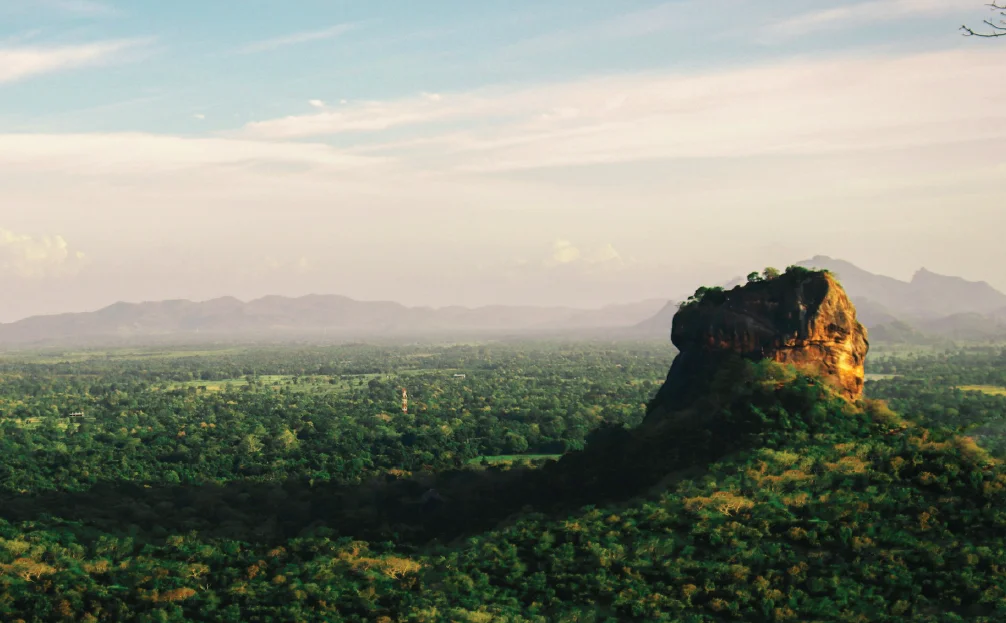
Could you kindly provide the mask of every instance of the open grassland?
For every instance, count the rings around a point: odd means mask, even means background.
[[[884,374],[867,373],[865,376],[865,380],[869,381],[882,380],[887,380],[896,378],[900,378],[899,375],[893,374]]]
[[[478,465],[484,462],[491,464],[498,464],[511,463],[523,461],[552,460],[557,460],[564,455],[559,454],[527,454],[523,455],[506,455],[484,456],[477,457],[469,461],[469,465]]]
[[[975,391],[984,393],[989,395],[1006,396],[1006,387],[986,385],[964,385],[957,388],[964,391]]]
[[[296,389],[310,390],[315,389],[349,389],[349,381],[335,378],[336,384],[330,383],[329,377],[311,376],[304,377],[291,375],[263,375],[254,378],[253,383],[264,388],[280,389],[285,387]],[[197,380],[169,383],[168,389],[187,388],[191,387],[201,391],[221,391],[246,387],[251,384],[247,378],[234,378],[218,380]],[[381,375],[361,375],[361,377],[376,377]]]

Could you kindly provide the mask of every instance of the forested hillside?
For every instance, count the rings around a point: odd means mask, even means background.
[[[3,451],[0,516],[0,614],[9,621],[665,621],[998,620],[1004,600],[1005,471],[961,432],[999,453],[998,431],[1006,412],[1004,356],[999,348],[869,360],[868,397],[887,397],[904,419],[874,401],[855,408],[810,378],[771,364],[749,365],[719,397],[708,430],[642,442],[625,431],[640,422],[674,352],[666,344],[539,344],[380,348],[360,345],[328,348],[159,352],[63,353],[9,356],[0,364]],[[400,386],[409,388],[408,416],[401,413]]]

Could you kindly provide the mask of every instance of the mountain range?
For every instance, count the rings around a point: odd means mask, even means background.
[[[278,339],[326,336],[330,338],[439,336],[492,337],[550,335],[573,335],[612,338],[667,338],[678,305],[673,301],[655,299],[594,309],[499,305],[479,307],[410,307],[390,301],[359,301],[339,295],[312,295],[296,298],[269,296],[246,302],[228,296],[201,302],[182,300],[136,303],[119,302],[97,311],[32,317],[0,326],[0,346],[16,346],[113,341],[263,338]],[[1006,338],[1006,295],[985,283],[920,270],[908,282],[869,272],[846,261],[818,255],[797,265],[829,270],[837,277],[855,304],[860,321],[870,330],[871,340],[923,342],[932,337],[966,340]],[[732,287],[743,282],[739,277],[723,286]]]
[[[439,308],[406,306],[389,301],[359,301],[339,295],[310,295],[296,298],[269,296],[247,302],[231,297],[224,297],[201,302],[174,300],[133,304],[120,302],[94,312],[36,316],[0,326],[0,345],[94,342],[104,340],[127,340],[181,337],[194,338],[287,338],[328,336],[336,339],[368,336],[477,335],[539,334],[631,326],[651,317],[667,304],[666,300],[654,299],[593,309],[499,305],[474,308],[455,306]]]

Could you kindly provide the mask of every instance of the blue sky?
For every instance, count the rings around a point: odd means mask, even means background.
[[[697,69],[870,48],[915,50],[965,46],[953,24],[986,16],[974,2],[945,0],[932,5],[959,5],[957,10],[916,9],[910,1],[884,19],[846,17],[773,37],[773,30],[797,18],[821,13],[819,1],[786,1],[755,9],[755,2],[648,2],[610,1],[477,3],[439,0],[431,3],[326,1],[121,3],[78,0],[0,0],[0,39],[8,47],[53,48],[108,44],[124,46],[103,56],[102,67],[39,74],[6,86],[3,111],[11,129],[142,131],[196,133],[232,128],[250,120],[309,111],[308,101],[382,100],[429,92],[463,91],[491,85],[526,85],[625,72]],[[205,123],[195,123],[197,113],[206,116]]]
[[[921,266],[1006,286],[996,229],[1005,223],[994,201],[1006,173],[1006,87],[999,81],[1006,42],[962,37],[957,28],[992,16],[979,0],[744,1],[366,2],[0,0],[0,283],[18,296],[0,310],[0,321],[34,313],[89,309],[120,300],[331,292],[417,304],[564,303],[587,306],[674,295],[772,263],[781,265],[825,252],[904,279]]]

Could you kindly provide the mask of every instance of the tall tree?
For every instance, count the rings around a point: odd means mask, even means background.
[[[961,27],[966,36],[974,36],[990,38],[995,37],[1006,36],[1006,19],[1001,19],[997,22],[987,19],[982,22],[992,29],[981,33],[965,25]],[[997,0],[988,5],[993,11],[998,13],[999,16],[1006,17],[1006,3],[1002,0]]]

